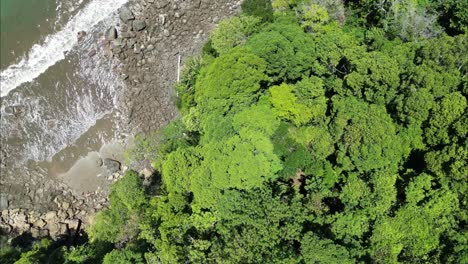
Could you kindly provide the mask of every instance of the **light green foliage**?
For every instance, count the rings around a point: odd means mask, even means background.
[[[175,85],[175,89],[178,93],[178,97],[177,106],[180,111],[185,114],[189,109],[195,105],[194,98],[194,87],[197,77],[202,66],[206,63],[207,59],[203,60],[202,58],[196,56],[191,58],[184,62],[184,65],[181,73],[179,82]]]
[[[137,173],[133,171],[128,171],[122,178],[112,185],[110,194],[110,198],[112,199],[111,205],[119,203],[123,204],[128,210],[138,210],[146,202],[145,197],[144,191],[141,185],[142,180]]]
[[[141,264],[145,263],[143,260],[142,256],[140,253],[136,253],[129,250],[124,249],[122,250],[114,250],[107,254],[105,256],[102,263],[105,264],[126,264],[130,263],[135,264]]]
[[[315,45],[315,55],[317,56],[317,60],[313,63],[312,72],[320,76],[324,75],[337,74],[337,75],[346,74],[350,69],[345,63],[345,54],[349,54],[353,51],[362,56],[365,51],[359,46],[359,43],[355,36],[349,32],[344,31],[343,29],[331,23],[327,28],[326,32],[317,32],[314,39]],[[336,87],[337,92],[341,90],[341,85]],[[336,81],[342,82],[341,78]]]
[[[314,158],[318,160],[320,159],[324,159],[330,155],[334,152],[334,142],[331,136],[328,131],[325,127],[317,126],[305,126],[297,129],[292,127],[289,132],[290,132],[292,138],[298,143],[307,148]]]
[[[417,198],[399,210],[395,217],[387,217],[376,223],[372,238],[373,257],[376,262],[383,263],[398,263],[397,260],[403,250],[405,255],[410,259],[427,259],[429,254],[432,250],[436,249],[439,243],[438,235],[446,230],[450,225],[453,220],[452,214],[457,207],[458,202],[456,196],[449,191],[443,190],[433,191],[429,190],[428,194],[424,195],[417,188],[428,189],[427,177],[423,176],[423,178],[414,182],[409,189],[407,195],[414,194],[418,195],[419,197],[426,196],[427,201],[421,206],[417,206],[412,204]]]
[[[317,236],[311,232],[306,233],[301,241],[301,253],[305,263],[315,263],[332,264],[337,263],[350,264],[355,262],[350,256],[349,252],[343,246],[335,244],[334,241],[327,239],[322,239]]]
[[[65,263],[69,264],[94,263],[100,263],[106,254],[113,249],[113,245],[108,242],[97,241],[93,243],[88,243],[81,245],[77,247],[72,247],[68,250],[64,250],[64,254]]]
[[[266,136],[270,136],[274,134],[280,123],[274,112],[269,105],[265,104],[258,104],[247,108],[241,112],[235,115],[233,119],[233,125],[234,129],[238,132],[241,137],[247,137],[252,132],[259,132]]]
[[[304,79],[295,84],[294,89],[294,93],[296,97],[297,102],[306,105],[312,120],[315,124],[325,120],[326,113],[327,109],[327,103],[328,99],[325,97],[325,93],[323,81],[319,77],[312,76],[312,77]]]
[[[206,68],[202,69],[198,80],[195,87],[196,93],[196,100],[197,104],[217,105],[224,106],[228,106],[229,101],[242,104],[245,100],[260,89],[260,84],[266,77],[263,73],[265,70],[266,65],[264,61],[258,57],[252,54],[246,49],[238,48],[227,54],[216,59]],[[219,99],[228,101],[226,104],[218,103]],[[224,108],[216,109],[211,108],[210,110],[221,110]]]
[[[200,150],[203,160],[193,174],[191,185],[196,201],[200,206],[208,208],[213,206],[219,198],[220,191],[224,189],[235,188],[241,190],[248,190],[256,187],[260,187],[264,182],[275,178],[275,173],[281,169],[281,164],[279,160],[273,152],[273,146],[267,137],[258,132],[252,132],[245,137],[235,136],[219,142],[213,142],[205,146]]]
[[[252,16],[234,16],[234,17],[221,21],[218,26],[213,32],[211,36],[212,45],[215,50],[221,55],[225,54],[234,47],[243,45],[250,36],[258,30],[261,18]]]
[[[277,115],[287,120],[292,122],[297,125],[305,124],[312,118],[312,114],[310,110],[307,106],[303,104],[297,103],[297,97],[292,93],[293,87],[284,83],[279,86],[274,86],[269,89],[271,96],[271,102],[274,108],[278,111]]]
[[[326,9],[320,5],[316,4],[312,4],[308,6],[303,6],[301,11],[303,12],[302,16],[303,22],[302,26],[307,29],[314,31],[315,30],[316,31],[320,28],[321,24],[324,24],[330,20],[329,15]]]
[[[429,121],[429,125],[425,132],[426,132],[426,139],[428,144],[432,145],[445,144],[450,144],[451,138],[449,134],[449,130],[452,123],[460,118],[462,114],[466,111],[467,105],[467,100],[460,92],[455,92],[447,95],[438,102],[437,102],[432,111]]]
[[[349,170],[367,171],[396,165],[400,161],[402,153],[401,144],[396,134],[396,129],[394,124],[384,107],[376,105],[370,105],[351,97],[341,99],[336,97],[333,101],[333,105],[334,119],[332,120],[333,128],[333,135],[337,143],[337,161],[344,169]]]
[[[320,23],[326,22],[330,19],[333,19],[341,23],[343,23],[345,19],[345,11],[344,4],[342,0],[273,0],[273,7],[280,13],[286,10],[293,9],[296,11],[296,15],[302,20],[303,26],[307,25],[308,26],[318,25]]]
[[[372,190],[371,194],[363,199],[362,206],[367,211],[370,218],[377,218],[384,215],[388,214],[395,203],[397,199],[397,190],[396,185],[398,174],[390,169],[384,170],[379,170],[372,173],[368,184],[368,188]]]
[[[356,207],[359,205],[363,206],[362,200],[368,197],[371,193],[370,189],[363,180],[360,179],[357,174],[351,173],[347,178],[344,186],[340,195],[340,200],[344,203],[347,208],[351,208]]]
[[[403,102],[399,101],[398,109],[401,120],[408,124],[415,123],[419,125],[423,122],[427,120],[429,113],[433,106],[434,97],[428,90],[423,88],[415,91],[410,91],[408,95],[400,97],[403,98]]]
[[[360,238],[367,232],[368,232],[371,226],[369,221],[369,217],[366,213],[361,210],[351,210],[346,212],[336,214],[331,217],[333,221],[331,230],[338,239],[341,239],[348,243],[352,243]]]
[[[278,86],[272,86],[269,90],[271,96],[270,99],[272,105],[277,111],[277,115],[289,121],[298,126],[308,123],[310,121],[315,121],[315,123],[324,119],[327,108],[327,100],[324,94],[323,83],[321,79],[315,77],[311,78],[305,79],[292,86],[284,83]]]
[[[419,202],[426,198],[426,193],[430,193],[432,190],[432,178],[431,176],[426,174],[422,174],[412,180],[412,181],[408,186],[406,190],[406,199],[409,204],[415,205]]]
[[[199,162],[199,158],[197,158],[196,153],[192,148],[180,148],[168,154],[163,164],[162,170],[163,176],[163,180],[166,185],[167,190],[174,193],[176,192],[181,193],[190,192],[190,182],[193,171],[193,168],[198,166]]]
[[[460,141],[460,144],[452,144],[444,147],[440,150],[436,150],[426,153],[425,158],[425,162],[427,162],[427,166],[430,171],[439,177],[442,182],[449,184],[449,186],[464,196],[468,198],[466,195],[468,191],[468,187],[466,184],[466,179],[468,171],[468,140],[465,136],[465,139]]]
[[[201,71],[199,78],[195,87],[196,90],[195,95],[197,106],[196,114],[192,117],[197,118],[201,129],[205,134],[204,138],[208,140],[215,139],[219,139],[227,135],[232,128],[229,123],[232,122],[228,118],[233,114],[252,104],[259,97],[256,94],[260,88],[260,82],[266,79],[264,73],[266,65],[264,61],[258,57],[250,53],[245,49],[236,49],[229,53],[216,59],[208,66]],[[189,121],[185,120],[186,124]]]

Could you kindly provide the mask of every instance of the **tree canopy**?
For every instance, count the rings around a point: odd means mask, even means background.
[[[462,263],[468,263],[467,223],[468,191],[468,104],[466,15],[468,11],[465,1],[401,1],[276,0],[270,1],[244,1],[243,13],[220,23],[200,57],[188,63],[177,87],[182,118],[174,121],[157,134],[157,145],[148,147],[154,166],[161,178],[159,188],[143,187],[138,173],[130,172],[112,186],[109,208],[99,213],[93,226],[88,229],[91,240],[77,248],[64,251],[63,258],[72,263],[87,263],[83,259],[106,263]],[[49,245],[43,244],[22,255],[21,259],[42,258]],[[20,257],[12,251],[4,251],[9,258]]]

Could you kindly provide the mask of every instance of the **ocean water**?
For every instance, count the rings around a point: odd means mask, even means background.
[[[0,104],[0,144],[3,157],[2,179],[13,178],[18,169],[35,169],[39,166],[53,176],[63,174],[75,162],[90,151],[94,151],[114,137],[118,128],[112,120],[116,115],[117,96],[122,88],[122,84],[117,77],[118,62],[106,58],[106,48],[102,43],[102,33],[107,27],[116,23],[116,11],[128,0],[1,0],[0,43],[0,89],[1,93]],[[87,33],[83,39],[79,40],[77,35],[81,30]]]

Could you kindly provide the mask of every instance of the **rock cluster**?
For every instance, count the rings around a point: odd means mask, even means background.
[[[184,60],[197,54],[209,36],[208,32],[213,29],[219,20],[237,13],[241,2],[236,0],[132,0],[127,7],[122,7],[119,11],[120,22],[103,33],[103,45],[108,48],[108,56],[120,61],[122,66],[117,69],[126,85],[118,107],[122,112],[123,119],[120,127],[127,128],[128,132],[134,134],[141,132],[145,133],[156,130],[179,115],[174,102],[175,93],[173,87],[177,79],[179,57]],[[76,229],[79,225],[86,226],[95,212],[107,206],[107,189],[88,193],[76,193],[63,183],[47,176],[47,172],[38,168],[38,171],[26,172],[22,175],[11,174],[0,177],[0,234],[14,235],[29,232],[35,237],[50,236],[54,238]],[[115,160],[97,160],[96,166],[106,166],[109,172],[108,181],[113,182],[119,179],[126,168]],[[145,184],[149,184],[153,173],[151,169],[141,170]],[[7,110],[20,117],[24,110],[19,106]],[[7,154],[0,148],[0,167]],[[78,39],[83,39],[87,32],[78,32]],[[87,56],[96,56],[96,50],[89,50]]]
[[[28,232],[35,238],[48,237],[57,238],[63,235],[68,235],[79,230],[80,226],[88,224],[95,211],[107,206],[108,202],[106,198],[101,198],[92,209],[88,205],[89,199],[84,198],[78,199],[67,197],[62,196],[58,196],[54,198],[55,210],[41,212],[34,210],[19,208],[0,211],[0,233],[12,236]]]
[[[119,71],[127,86],[121,100],[121,108],[125,118],[122,127],[126,127],[133,133],[154,131],[179,115],[174,102],[175,96],[173,85],[177,81],[179,56],[184,60],[197,54],[209,36],[208,32],[215,27],[220,19],[230,16],[238,12],[241,2],[230,0],[161,0],[157,1],[149,0],[139,0],[131,2],[129,7],[124,7],[119,10],[120,23],[116,25],[117,31],[117,38],[108,42],[112,56],[123,62]]]

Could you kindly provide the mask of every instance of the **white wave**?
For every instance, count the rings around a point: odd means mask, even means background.
[[[59,61],[64,60],[66,52],[71,50],[78,40],[76,35],[80,31],[87,31],[119,8],[129,0],[94,0],[80,10],[65,26],[62,30],[54,34],[47,36],[42,45],[35,44],[28,53],[26,57],[22,58],[20,62],[10,66],[0,73],[0,83],[1,97],[5,96],[11,91],[22,84],[33,80],[46,71],[50,67]]]

